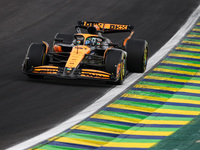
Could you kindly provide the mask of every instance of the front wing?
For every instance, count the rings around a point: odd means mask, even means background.
[[[92,69],[69,69],[61,67],[53,66],[38,66],[28,70],[23,70],[24,73],[29,74],[33,74],[38,75],[36,74],[45,75],[54,76],[62,78],[75,79],[81,78],[86,79],[92,79],[103,80],[107,80],[115,82],[118,80],[118,76],[114,76],[114,75],[104,71]]]

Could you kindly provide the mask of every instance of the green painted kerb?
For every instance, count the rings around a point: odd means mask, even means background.
[[[31,150],[104,150],[142,150],[146,149],[155,150],[200,150],[200,68],[200,20],[185,38],[164,60],[137,84],[112,103],[108,105],[98,112],[79,124],[74,126],[67,131],[60,134],[30,149]]]

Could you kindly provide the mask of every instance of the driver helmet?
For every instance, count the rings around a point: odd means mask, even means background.
[[[91,40],[86,40],[85,43],[85,45],[90,45],[91,44]]]

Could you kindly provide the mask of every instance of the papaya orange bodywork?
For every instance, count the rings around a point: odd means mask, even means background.
[[[123,45],[124,46],[125,46],[127,42],[132,36],[134,32],[133,30],[128,37],[124,40]]]
[[[81,76],[84,77],[98,78],[105,79],[109,79],[110,77],[110,73],[104,72],[104,71],[89,69],[82,69]]]
[[[84,44],[85,42],[85,41],[88,37],[98,37],[98,35],[90,34],[81,33],[77,33],[76,35],[80,35],[84,37],[85,40],[84,39]]]
[[[67,62],[65,66],[65,67],[70,68],[76,68],[78,65],[82,60],[85,56],[85,54],[89,54],[90,52],[90,48],[88,46],[80,45],[82,46],[77,46],[73,47],[72,52],[71,50],[70,57],[69,57]]]
[[[48,52],[50,48],[48,43],[44,41],[41,41],[45,44],[46,48],[45,52],[47,55],[47,51]]]
[[[103,71],[90,69],[82,69],[83,72],[92,72],[99,73],[107,75],[110,75],[110,73]]]
[[[33,73],[37,73],[48,74],[57,74],[58,70],[58,67],[54,66],[37,66],[39,67],[34,67],[34,69]]]

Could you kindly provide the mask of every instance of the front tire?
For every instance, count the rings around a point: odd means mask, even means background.
[[[32,43],[29,48],[27,52],[27,56],[26,56],[27,58],[25,68],[26,71],[30,71],[28,70],[32,69],[37,66],[41,66],[47,63],[46,60],[46,55],[45,50],[46,52],[46,48],[45,44],[40,44]],[[37,75],[31,74],[27,74],[28,77],[35,78],[41,78],[44,76],[42,75]]]
[[[148,57],[148,45],[146,41],[145,40],[131,39],[129,40],[128,40],[126,45],[125,48],[125,49],[127,53],[127,70],[130,72],[143,73],[146,69]]]
[[[106,53],[105,64],[105,71],[114,75],[116,77],[117,75],[119,79],[114,83],[118,85],[124,84],[123,83],[124,79],[126,75],[126,60],[125,55],[121,52],[123,51],[117,50],[110,50]]]

